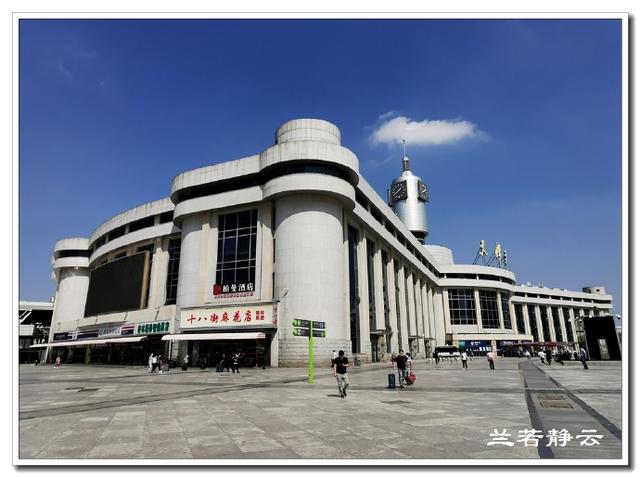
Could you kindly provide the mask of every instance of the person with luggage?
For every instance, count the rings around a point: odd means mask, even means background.
[[[399,388],[404,388],[404,383],[406,379],[407,375],[406,364],[408,359],[403,350],[401,348],[398,355],[394,359],[395,364],[397,368],[398,372]]]
[[[468,362],[468,356],[465,350],[463,350],[461,356],[462,365],[463,369],[467,369],[468,367],[467,360]]]
[[[347,397],[347,389],[349,385],[348,377],[347,373],[347,369],[350,365],[348,360],[346,356],[344,356],[344,351],[340,350],[337,357],[333,361],[333,373],[335,378],[336,378],[341,399]]]

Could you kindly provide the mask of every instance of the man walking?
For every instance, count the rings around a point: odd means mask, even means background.
[[[344,355],[344,351],[340,350],[337,357],[333,361],[333,374],[337,381],[340,395],[341,398],[345,398],[347,395],[346,391],[349,385],[348,377],[347,373],[347,369],[350,365],[347,358]]]
[[[586,350],[582,347],[580,347],[580,352],[579,357],[584,369],[589,369],[587,363],[586,364],[587,355]]]
[[[545,351],[546,360],[548,365],[551,365],[552,353],[550,348],[547,348]]]
[[[467,359],[468,361],[468,356],[465,350],[463,350],[461,356],[462,365],[463,369],[467,369],[468,368]]]
[[[406,365],[408,359],[403,350],[401,349],[398,354],[394,359],[398,370],[399,384],[399,388],[404,388],[404,383],[406,379],[407,374]]]
[[[494,355],[492,351],[489,351],[487,354],[487,359],[489,363],[490,367],[490,370],[495,370],[494,361]]]

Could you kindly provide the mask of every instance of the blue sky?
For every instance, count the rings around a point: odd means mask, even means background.
[[[615,20],[292,20],[194,20],[190,21],[22,20],[20,26],[20,126],[19,186],[20,300],[45,300],[56,291],[49,266],[54,242],[60,238],[89,235],[98,225],[122,211],[169,195],[171,179],[182,171],[258,153],[273,143],[274,131],[280,123],[301,116],[330,120],[342,130],[342,143],[359,157],[361,173],[384,198],[389,182],[401,172],[402,147],[397,143],[400,126],[414,130],[408,149],[412,168],[430,187],[428,242],[452,248],[457,263],[472,263],[480,239],[502,243],[518,281],[577,290],[587,285],[603,285],[614,297],[614,313],[622,312],[621,241],[621,24]]]

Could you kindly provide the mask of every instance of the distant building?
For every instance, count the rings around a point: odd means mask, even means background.
[[[358,157],[342,145],[340,132],[335,125],[314,118],[289,121],[276,130],[275,143],[256,155],[184,172],[173,178],[169,197],[133,208],[104,222],[87,238],[67,238],[56,243],[52,260],[57,289],[52,329],[48,345],[49,355],[60,353],[68,361],[144,364],[152,351],[178,358],[188,353],[193,363],[215,364],[223,354],[242,352],[247,365],[303,366],[307,359],[307,337],[294,335],[293,320],[313,320],[325,323],[324,336],[315,339],[316,353],[323,357],[340,348],[360,362],[383,361],[402,348],[416,357],[429,357],[437,345],[449,344],[481,352],[517,343],[558,342],[571,345],[576,341],[575,316],[608,314],[613,300],[600,286],[576,291],[519,285],[504,260],[501,267],[455,263],[450,248],[424,243],[428,237],[426,205],[429,199],[427,184],[411,173],[407,156],[403,158],[403,174],[392,183],[387,200],[382,199],[360,174]]]
[[[53,302],[35,302],[21,301],[19,304],[19,354],[18,358],[20,364],[33,363],[37,360],[42,361],[44,350],[30,347],[33,345],[47,343],[49,339],[49,334],[54,306]]]

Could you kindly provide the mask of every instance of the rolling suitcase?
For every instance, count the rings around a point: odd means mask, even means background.
[[[388,388],[391,389],[395,389],[396,387],[396,380],[395,373],[389,373],[388,376]]]

